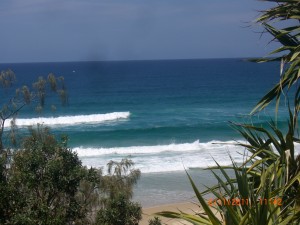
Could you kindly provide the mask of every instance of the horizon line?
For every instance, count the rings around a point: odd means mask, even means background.
[[[169,59],[165,58],[159,59],[119,59],[99,60],[86,60],[78,61],[80,60],[68,61],[38,61],[18,62],[0,62],[0,65],[7,64],[26,64],[37,63],[35,64],[42,63],[76,63],[95,62],[121,62],[140,61],[169,61],[188,60],[209,60],[216,59],[214,60],[229,59],[245,59],[243,60],[257,58],[262,58],[264,57],[250,56],[248,57],[223,57],[217,58],[219,57],[213,58],[215,57],[201,58],[179,58]]]

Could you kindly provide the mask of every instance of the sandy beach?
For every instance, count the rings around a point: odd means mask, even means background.
[[[201,211],[201,207],[200,209],[199,206],[194,203],[190,202],[184,202],[182,203],[178,203],[163,205],[151,207],[147,207],[143,208],[143,218],[140,222],[139,224],[142,225],[148,225],[149,223],[148,224],[149,219],[154,218],[153,214],[158,212],[165,211],[171,211],[178,212],[178,210],[180,210],[184,212],[193,214],[197,213]],[[163,224],[172,225],[180,225],[184,224],[188,225],[192,224],[185,221],[181,221],[172,219],[165,218],[161,218]]]

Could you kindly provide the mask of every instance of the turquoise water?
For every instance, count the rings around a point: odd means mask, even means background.
[[[247,115],[262,96],[275,84],[279,77],[279,63],[258,64],[249,62],[242,59],[207,59],[203,60],[122,61],[106,62],[35,63],[27,64],[0,64],[0,70],[10,68],[16,73],[18,80],[18,85],[31,82],[41,75],[46,75],[51,72],[59,76],[64,76],[69,95],[69,105],[65,107],[58,107],[57,111],[53,113],[46,109],[43,115],[34,114],[30,107],[20,113],[17,123],[21,129],[30,124],[43,123],[49,126],[58,134],[64,133],[68,134],[71,148],[77,152],[83,163],[88,166],[99,167],[104,167],[109,160],[119,160],[125,157],[130,157],[145,176],[141,184],[144,190],[149,179],[156,177],[156,182],[160,183],[159,176],[176,177],[182,182],[182,173],[185,169],[204,168],[213,164],[212,156],[223,165],[230,164],[228,153],[232,154],[236,161],[242,161],[242,157],[235,152],[243,150],[231,145],[232,141],[241,139],[236,132],[230,128],[228,121],[243,122],[253,122],[259,124],[265,124],[270,117],[274,116],[273,107],[250,120]],[[286,119],[285,113],[280,111],[278,121],[279,126],[284,126]],[[177,184],[179,188],[176,193],[183,193],[181,186]],[[5,99],[5,93],[1,92],[1,99]],[[136,195],[143,196],[139,190]],[[184,188],[190,194],[190,188]],[[175,199],[169,195],[169,199]],[[55,98],[49,101],[54,102]]]

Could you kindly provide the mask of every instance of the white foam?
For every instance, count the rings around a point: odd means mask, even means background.
[[[73,148],[73,151],[77,152],[84,165],[98,168],[103,166],[105,172],[105,166],[109,160],[119,161],[123,158],[129,156],[134,162],[136,168],[140,169],[142,173],[164,172],[181,171],[188,169],[205,168],[216,165],[215,161],[224,166],[232,164],[230,157],[231,156],[236,163],[241,163],[245,161],[246,157],[250,157],[250,153],[241,146],[235,145],[238,142],[232,141],[221,142],[219,141],[213,141],[202,143],[198,140],[191,143],[180,143],[176,144],[174,143],[167,145],[145,146],[118,147],[112,148],[87,148],[81,147]],[[297,153],[300,154],[300,145],[295,143]],[[244,141],[239,141],[244,143]]]
[[[106,155],[113,154],[118,155],[116,154],[122,155],[145,154],[149,154],[165,152],[182,152],[193,151],[206,150],[213,149],[224,148],[224,144],[229,145],[233,145],[235,142],[230,141],[221,143],[216,141],[213,141],[205,143],[201,143],[197,140],[192,143],[187,143],[177,144],[173,143],[168,145],[144,146],[117,147],[113,148],[91,148],[77,147],[73,149],[78,155],[82,157],[86,157]]]
[[[43,117],[42,117],[26,119],[17,119],[16,121],[16,125],[19,126],[29,126],[39,124],[43,124],[51,126],[56,125],[61,125],[70,126],[72,125],[88,123],[93,124],[102,123],[108,121],[112,121],[122,119],[126,119],[130,117],[130,112],[114,112],[110,113],[102,114],[80,115],[70,116],[50,117],[47,118]],[[5,127],[11,126],[10,125],[11,120],[7,120],[5,124]]]
[[[105,167],[108,161],[112,159],[118,161],[125,157],[132,157],[132,159],[135,163],[137,169],[138,168],[144,173],[180,171],[184,170],[186,168],[205,168],[209,166],[214,166],[216,165],[213,159],[222,165],[230,165],[231,161],[229,155],[231,155],[236,162],[242,162],[244,157],[236,152],[243,153],[243,147],[234,145],[235,142],[231,141],[219,143],[213,141],[205,143],[200,143],[198,139],[197,141],[190,143],[184,143],[164,145],[148,146],[135,146],[127,147],[105,148],[87,148],[81,147],[73,148],[73,151],[77,152],[84,165],[95,167]]]

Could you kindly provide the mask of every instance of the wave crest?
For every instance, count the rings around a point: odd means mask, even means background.
[[[147,154],[165,152],[171,151],[174,152],[200,150],[201,148],[201,142],[200,144],[198,139],[197,141],[193,142],[194,143],[172,144],[167,145],[145,146],[135,146],[125,147],[103,148],[91,148],[77,147],[73,149],[76,153],[77,151],[78,156],[83,157],[96,156],[114,154],[126,155],[137,154]]]
[[[108,121],[112,121],[122,119],[126,119],[130,117],[130,112],[113,112],[111,113],[101,114],[81,115],[71,116],[49,117],[44,117],[25,119],[17,119],[16,121],[16,125],[19,126],[29,126],[38,124],[43,124],[51,126],[56,125],[64,125],[69,126],[79,124],[83,124],[87,123],[92,124],[102,123]],[[11,126],[10,125],[11,120],[7,120],[5,124],[5,127]]]

